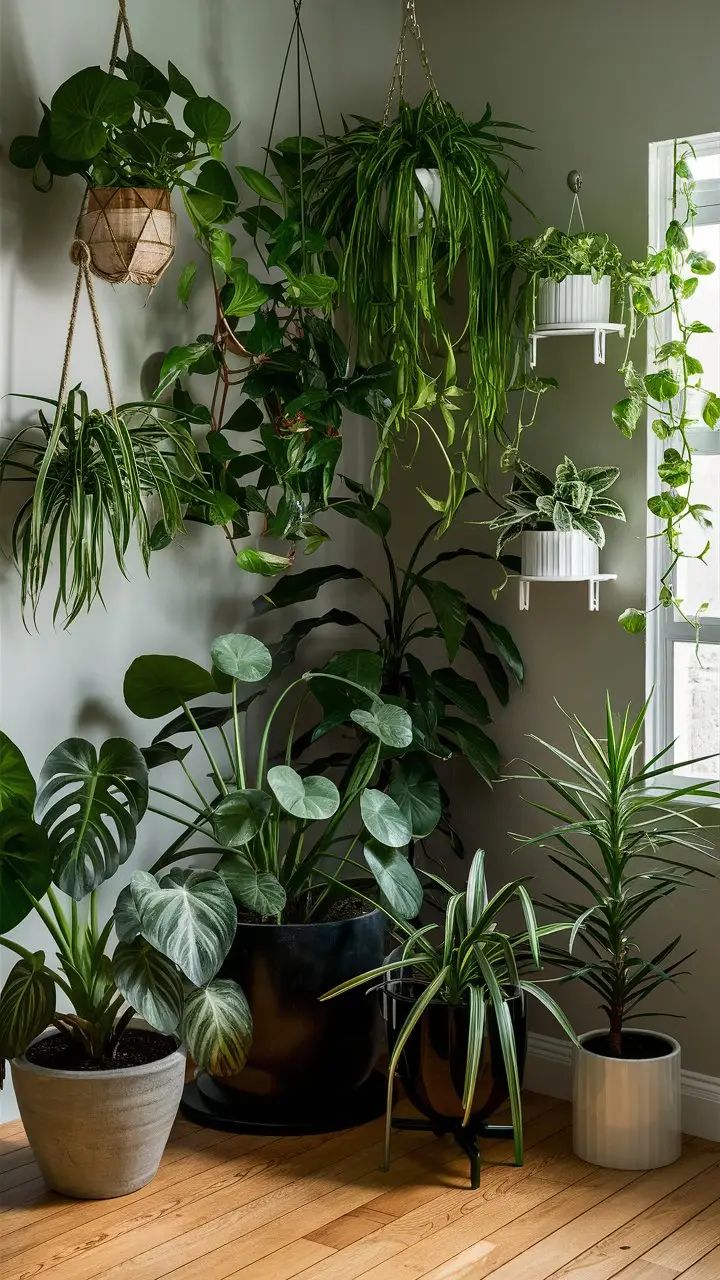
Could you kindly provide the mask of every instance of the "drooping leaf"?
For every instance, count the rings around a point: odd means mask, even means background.
[[[658,402],[671,401],[679,392],[679,384],[677,379],[670,369],[663,369],[644,376],[643,381],[646,390],[649,397]]]
[[[134,108],[134,89],[132,84],[95,66],[86,68],[76,73],[61,85],[53,96],[50,106],[50,132],[52,148],[57,155],[68,160],[91,160],[103,147],[107,139],[109,125],[123,125],[131,118]]]
[[[253,789],[232,791],[221,798],[213,810],[213,826],[216,838],[222,846],[232,849],[241,847],[249,842],[261,829],[271,808],[271,800],[264,791]]]
[[[410,842],[412,835],[410,823],[404,812],[391,796],[375,789],[367,788],[360,797],[360,808],[364,824],[371,835],[382,845],[397,848],[403,847]]]
[[[369,840],[364,846],[364,858],[383,895],[393,914],[404,919],[412,919],[417,915],[423,904],[423,888],[416,873],[406,857],[399,848],[390,848]]]
[[[125,942],[133,941],[141,934],[142,928],[139,913],[136,907],[132,893],[131,887],[128,883],[121,891],[116,902],[113,915],[115,931],[119,940]]]
[[[31,1041],[50,1025],[55,1013],[55,985],[51,975],[43,971],[45,956],[43,952],[36,952],[30,957],[22,957],[11,969],[0,995],[0,1066],[4,1059],[11,1059],[24,1053]]]
[[[159,881],[147,872],[135,872],[131,881],[133,899],[141,921],[143,937],[178,966],[191,981],[201,986],[215,976],[230,948],[236,927],[236,910],[232,897],[222,877],[213,870],[184,870],[175,868]]]
[[[265,595],[261,596],[252,603],[255,614],[262,614],[273,608],[280,608],[315,598],[320,588],[335,580],[354,580],[363,576],[359,570],[335,564],[307,570],[296,574],[292,574],[283,579]]]
[[[502,661],[514,677],[518,685],[522,686],[524,679],[524,665],[522,657],[508,629],[488,616],[475,606],[468,604],[469,615],[478,621],[493,645]]]
[[[297,276],[288,271],[288,283],[286,289],[286,298],[290,305],[311,308],[320,308],[327,307],[331,302],[338,288],[336,279],[326,275],[314,273]]]
[[[286,893],[276,876],[269,872],[260,870],[240,855],[225,857],[219,867],[219,871],[228,886],[235,900],[254,913],[262,917],[279,916],[286,903]]]
[[[52,853],[45,830],[35,822],[25,810],[7,807],[0,812],[0,935],[9,932],[27,916],[33,908],[28,893],[39,900],[45,895],[52,879]]]
[[[264,200],[274,203],[283,204],[283,197],[282,193],[267,175],[259,171],[244,165],[237,165],[237,170],[243,180],[250,188],[254,192]]]
[[[388,793],[404,813],[410,824],[412,836],[417,839],[425,838],[435,829],[442,815],[442,803],[439,783],[433,768],[423,754],[413,752],[399,759],[394,766],[392,779],[388,787]]]
[[[267,577],[274,577],[286,571],[292,564],[292,560],[288,557],[278,555],[274,553],[260,551],[253,548],[245,548],[236,555],[236,562],[240,568],[246,571]],[[253,605],[258,605],[256,600]]]
[[[412,723],[408,714],[403,708],[389,703],[381,702],[374,704],[372,710],[357,709],[351,710],[351,719],[385,745],[392,748],[401,749],[408,747],[413,740]]]
[[[185,306],[187,306],[191,295],[197,272],[197,263],[191,262],[186,264],[182,271],[178,280],[177,289],[178,300]]]
[[[211,340],[199,340],[186,345],[172,347],[165,355],[161,368],[157,387],[154,394],[157,399],[172,387],[176,380],[191,372],[206,359],[213,357],[214,348]]]
[[[302,820],[321,820],[329,818],[337,811],[340,803],[340,796],[336,786],[330,779],[317,775],[302,777],[290,766],[280,765],[268,769],[267,781],[280,805],[285,811]]]
[[[186,998],[182,1026],[182,1037],[190,1054],[199,1067],[216,1076],[230,1075],[242,1070],[247,1059],[252,1038],[253,1027],[251,1011],[245,996],[238,984],[226,979],[217,979],[207,985],[191,992]]]
[[[23,809],[32,814],[36,791],[35,783],[24,757],[18,748],[5,733],[0,732],[0,810],[10,807],[17,810]]]
[[[169,763],[179,763],[191,752],[192,746],[181,747],[169,741],[160,740],[147,747],[140,750],[149,771]]]
[[[444,699],[450,702],[478,724],[487,724],[491,719],[487,702],[483,695],[474,682],[462,676],[451,668],[443,668],[432,673],[432,678],[437,690]]]
[[[170,655],[145,655],[134,659],[125,676],[123,688],[125,701],[130,711],[142,718],[155,718],[179,709],[183,704],[203,695],[217,692],[216,684],[212,674],[190,660]]]
[[[375,506],[369,506],[365,503],[360,501],[344,500],[332,503],[332,509],[339,514],[351,519],[356,520],[378,536],[387,536],[391,526],[391,517],[389,509],[383,504],[379,503]]]
[[[210,97],[200,97],[194,96],[187,101],[183,113],[183,119],[188,129],[198,138],[205,142],[221,142],[231,127],[231,114],[222,104]]]
[[[240,318],[254,314],[268,299],[268,289],[254,276],[249,271],[247,263],[243,260],[234,259],[229,274],[232,285],[232,291],[223,308],[226,315]]]
[[[293,623],[282,638],[270,646],[275,671],[279,673],[295,658],[298,647],[302,640],[320,626],[333,625],[345,627],[361,625],[361,620],[357,615],[343,610],[332,609],[318,618],[302,618]]]
[[[264,680],[272,668],[272,658],[270,652],[262,642],[251,636],[237,633],[229,633],[219,637],[211,644],[211,654],[214,666],[233,679],[246,683],[258,682]]]
[[[145,812],[148,799],[147,767],[140,751],[128,740],[119,738],[107,739],[98,753],[92,743],[80,738],[70,738],[58,745],[47,758],[39,776],[36,815],[47,833],[54,858],[53,881],[68,895],[78,901],[112,876],[131,854],[135,844],[137,825]]]
[[[466,598],[462,593],[442,581],[422,577],[416,579],[417,585],[428,601],[440,627],[444,638],[449,660],[454,661],[467,624],[468,610]]]
[[[442,724],[442,734],[455,742],[469,762],[486,782],[491,783],[499,776],[500,758],[497,746],[481,729],[474,725],[453,717],[445,717]]]
[[[178,1029],[183,1013],[184,992],[182,979],[174,963],[163,954],[150,945],[144,938],[138,937],[130,941],[120,941],[115,950],[112,961],[113,978],[118,988],[130,1006],[155,1029],[164,1034],[174,1034]]]

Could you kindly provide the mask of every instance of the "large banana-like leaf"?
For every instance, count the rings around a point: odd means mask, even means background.
[[[26,917],[33,907],[28,893],[39,900],[45,895],[52,879],[52,855],[47,835],[43,828],[34,822],[26,811],[7,808],[0,812],[0,933],[9,932]]]
[[[89,741],[72,737],[60,744],[46,759],[39,778],[36,813],[49,837],[54,856],[53,879],[58,886],[76,900],[84,897],[113,875],[129,856],[135,843],[137,825],[146,810],[148,796],[147,767],[140,751],[128,740],[118,738],[106,740],[98,753]]]
[[[140,918],[143,937],[169,959],[174,961],[191,982],[201,987],[215,976],[230,948],[236,930],[237,914],[232,895],[222,877],[213,870],[184,870],[175,868],[159,881],[148,872],[136,872],[131,879],[132,896]]]
[[[183,1011],[184,992],[182,979],[174,963],[154,948],[141,937],[129,942],[120,942],[114,952],[112,963],[113,978],[118,988],[128,1003],[153,1027],[160,1032],[170,1035],[176,1031],[180,1023]]]
[[[55,1013],[55,985],[51,976],[43,970],[45,959],[43,951],[30,956],[21,958],[11,971],[0,996],[0,1063],[23,1053],[33,1039],[49,1025]]]
[[[192,992],[186,998],[182,1027],[182,1036],[190,1054],[199,1067],[217,1076],[234,1074],[244,1067],[252,1039],[253,1024],[251,1011],[242,989],[230,980],[218,979]]]

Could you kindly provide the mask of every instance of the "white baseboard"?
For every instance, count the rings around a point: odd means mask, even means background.
[[[568,1100],[571,1096],[571,1047],[569,1041],[530,1032],[528,1039],[528,1050],[524,1080],[527,1088],[553,1097]],[[720,1078],[682,1069],[682,1082],[683,1132],[720,1143]]]

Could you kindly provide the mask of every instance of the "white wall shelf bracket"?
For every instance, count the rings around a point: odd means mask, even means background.
[[[559,578],[522,576],[518,577],[519,611],[529,611],[530,605],[530,584],[534,582],[564,582],[588,582],[588,608],[590,612],[599,612],[599,586],[601,582],[617,580],[617,574],[599,574],[588,577],[575,577]]]
[[[607,323],[601,324],[567,323],[545,325],[537,328],[530,333],[528,339],[528,356],[530,369],[535,369],[537,362],[537,345],[539,340],[552,337],[584,336],[592,336],[593,341],[594,364],[605,364],[606,338],[609,333],[624,336],[625,325]]]

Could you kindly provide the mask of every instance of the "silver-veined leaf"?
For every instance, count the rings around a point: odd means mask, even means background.
[[[131,941],[121,941],[116,948],[112,960],[113,980],[128,1003],[156,1030],[165,1034],[176,1033],[182,1017],[184,996],[183,981],[174,963],[140,937]]]
[[[213,811],[213,827],[216,838],[220,844],[227,848],[238,848],[248,843],[261,829],[270,811],[272,802],[266,793],[258,789],[247,789],[230,792],[218,802]]]
[[[380,741],[384,745],[398,749],[405,748],[411,744],[413,736],[411,718],[403,708],[387,703],[379,702],[374,705],[372,710],[356,709],[351,712],[351,719]]]
[[[235,900],[251,911],[262,917],[279,916],[286,903],[286,892],[276,877],[270,872],[258,870],[241,855],[225,857],[218,868],[220,874],[227,884]]]
[[[217,1076],[230,1075],[243,1070],[252,1040],[253,1023],[251,1011],[242,989],[230,980],[218,979],[193,991],[186,998],[182,1027],[182,1036],[190,1054],[199,1067]]]
[[[393,914],[403,919],[412,919],[418,914],[423,902],[423,889],[416,873],[406,857],[399,848],[389,848],[368,840],[364,847],[364,856],[368,866]]]
[[[395,848],[399,848],[409,843],[413,837],[409,821],[397,803],[389,796],[379,790],[368,788],[360,796],[360,808],[364,824],[371,835],[383,845]]]
[[[267,781],[282,808],[293,816],[306,820],[320,820],[330,818],[338,809],[340,802],[339,790],[331,780],[318,775],[313,775],[303,778],[290,766],[279,765],[268,770]]]
[[[132,895],[141,921],[143,937],[177,965],[193,983],[201,986],[215,976],[229,950],[235,933],[237,919],[235,904],[226,883],[217,872],[210,870],[184,870],[175,868],[159,881],[148,872],[136,872],[131,879]]]
[[[43,970],[45,959],[44,952],[37,952],[31,958],[22,957],[11,970],[0,996],[0,1062],[22,1054],[34,1038],[48,1026],[55,1014],[55,985],[51,976]]]
[[[261,682],[269,674],[272,667],[272,657],[266,646],[260,641],[249,635],[229,633],[218,637],[211,646],[211,655],[214,666],[227,675],[241,682]]]

